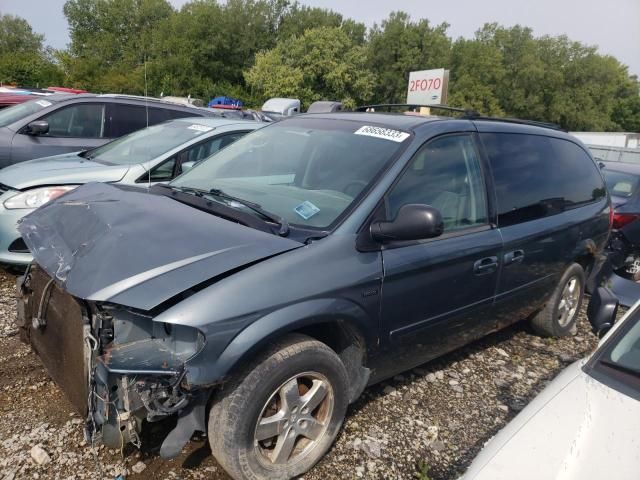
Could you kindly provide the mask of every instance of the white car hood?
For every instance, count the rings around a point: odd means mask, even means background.
[[[463,480],[600,480],[609,478],[619,480],[637,480],[640,476],[640,402],[600,383],[582,371],[584,359],[568,368],[556,379],[513,420],[490,441],[474,461]]]

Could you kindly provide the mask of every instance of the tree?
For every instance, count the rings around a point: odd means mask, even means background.
[[[13,83],[23,86],[46,86],[60,83],[63,74],[54,61],[54,51],[43,46],[44,39],[42,35],[34,33],[27,21],[19,17],[8,15],[0,15],[0,83]]]
[[[409,15],[403,12],[394,12],[379,25],[374,25],[370,33],[368,49],[368,66],[378,76],[378,82],[375,88],[375,96],[376,102],[403,103],[406,99],[409,71],[448,67],[451,45],[451,40],[447,37],[446,31],[449,26],[445,23],[432,27],[427,19],[421,19],[416,22],[412,21]]]
[[[632,127],[636,125],[634,103],[637,97],[625,67],[612,57],[598,54],[597,49],[570,40],[565,36],[535,38],[530,28],[519,26],[505,28],[495,24],[486,24],[477,32],[473,40],[457,40],[452,49],[450,99],[452,104],[476,109],[483,113],[554,122],[570,130],[610,130],[619,128],[622,124]]]
[[[343,20],[342,15],[333,11],[314,7],[302,6],[296,2],[287,6],[281,16],[277,29],[277,39],[283,40],[293,36],[298,36],[303,34],[308,29],[324,27],[341,27]]]
[[[290,37],[279,42],[273,49],[257,55],[255,65],[246,71],[244,76],[247,84],[256,94],[265,98],[277,96],[290,96],[298,98],[306,105],[318,100],[339,100],[352,107],[371,98],[375,82],[375,76],[367,69],[365,47],[356,45],[342,29],[335,27],[322,27],[308,30],[301,36]]]
[[[126,92],[139,94],[144,92],[144,62],[153,55],[153,40],[155,31],[161,23],[172,15],[174,10],[166,0],[68,0],[64,6],[64,12],[69,24],[71,42],[66,66],[73,80],[85,87],[99,91]]]
[[[531,29],[520,25],[507,28],[492,22],[481,27],[472,39],[452,40],[447,34],[447,23],[433,25],[426,19],[413,19],[405,12],[394,12],[370,29],[332,10],[305,6],[294,0],[191,0],[176,11],[167,0],[67,0],[64,10],[70,26],[71,44],[66,52],[53,52],[43,47],[43,39],[21,19],[0,16],[0,80],[31,84],[64,75],[68,84],[102,92],[189,95],[207,98],[223,94],[238,96],[256,106],[269,96],[297,96],[305,103],[320,99],[341,99],[351,104],[367,101],[400,103],[405,102],[409,71],[437,68],[450,69],[449,104],[474,109],[489,115],[501,115],[555,122],[570,130],[640,130],[640,102],[638,78],[630,77],[627,68],[612,57],[599,54],[596,48],[561,37],[535,37]]]
[[[31,54],[35,52],[40,52],[43,48],[44,35],[34,33],[28,22],[22,18],[10,15],[0,15],[0,56],[8,55]]]
[[[635,76],[629,78],[628,82],[623,86],[619,94],[612,112],[612,119],[619,130],[630,132],[640,132],[640,83]]]
[[[471,109],[486,115],[492,115],[497,116],[504,115],[497,92],[497,86],[503,82],[506,73],[503,64],[502,54],[495,46],[474,40],[458,39],[452,47],[449,92],[449,105]]]

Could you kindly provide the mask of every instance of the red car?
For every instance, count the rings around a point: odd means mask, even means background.
[[[18,104],[32,99],[36,96],[47,96],[59,93],[68,93],[72,94],[87,93],[85,90],[62,87],[48,87],[47,89],[15,88],[9,87],[0,90],[0,109]]]

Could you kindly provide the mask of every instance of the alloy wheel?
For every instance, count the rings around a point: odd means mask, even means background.
[[[557,311],[558,324],[563,328],[570,324],[576,314],[580,299],[581,293],[581,285],[580,281],[577,277],[573,276],[566,283],[561,296]]]
[[[307,457],[324,436],[332,416],[335,401],[332,387],[326,377],[316,372],[304,372],[285,381],[270,397],[263,408],[257,422],[254,435],[254,445],[262,462],[273,465],[293,464]]]

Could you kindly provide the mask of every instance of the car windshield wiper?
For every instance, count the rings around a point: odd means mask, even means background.
[[[287,220],[273,213],[263,209],[259,204],[237,197],[228,194],[221,190],[216,188],[212,188],[208,192],[200,191],[201,194],[212,195],[227,200],[236,202],[261,215],[279,226],[278,234],[281,236],[287,236],[290,230]]]
[[[203,197],[204,194],[207,193],[205,190],[198,189],[190,187],[182,187],[170,185],[169,187],[170,189],[179,191],[183,193],[190,194],[199,197]]]

